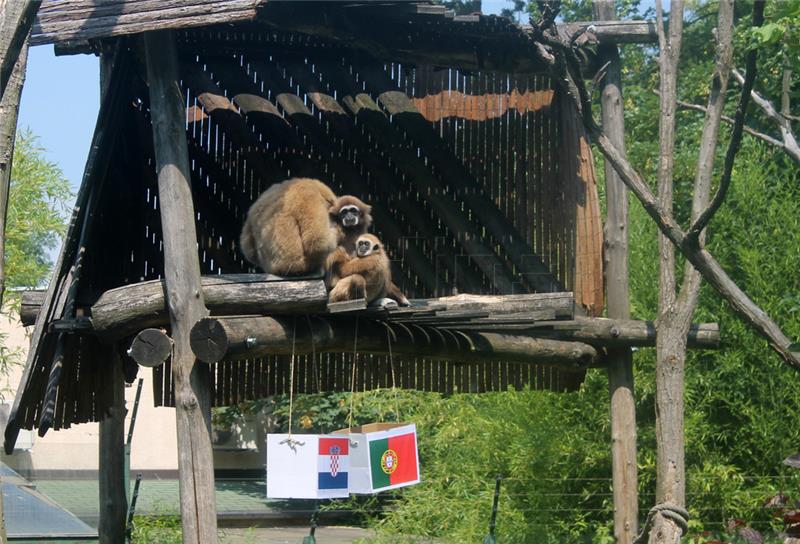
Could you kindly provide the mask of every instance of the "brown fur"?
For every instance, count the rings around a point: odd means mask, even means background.
[[[336,195],[321,181],[308,178],[293,178],[272,186],[257,199],[250,208],[240,236],[240,248],[245,257],[268,273],[284,276],[302,275],[321,271],[329,254],[338,246],[342,233],[329,211],[336,201]]]
[[[376,236],[369,234],[363,234],[357,238],[357,244],[368,241],[370,245],[369,253],[361,255],[354,251],[355,256],[351,257],[347,255],[342,247],[337,248],[338,258],[347,260],[337,260],[337,280],[332,289],[329,296],[329,302],[337,302],[365,298],[368,303],[388,295],[402,305],[409,305],[408,301],[399,289],[392,283],[390,265],[389,260],[380,241]]]
[[[333,252],[328,255],[325,266],[326,272],[326,280],[329,287],[333,287],[341,277],[339,270],[342,264],[348,261],[355,256],[355,247],[357,239],[366,232],[372,223],[371,207],[353,195],[345,195],[338,198],[334,204],[330,207],[329,212],[334,219],[338,231],[339,245]],[[358,225],[345,227],[339,217],[340,210],[347,206],[357,206],[361,212],[361,220]]]

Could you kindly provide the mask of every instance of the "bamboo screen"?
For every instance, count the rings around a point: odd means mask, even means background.
[[[515,75],[368,62],[350,63],[346,57],[282,48],[213,54],[185,44],[181,64],[201,270],[203,274],[254,272],[236,248],[239,231],[249,204],[271,184],[293,176],[319,177],[340,194],[355,194],[373,205],[376,232],[390,251],[396,283],[413,299],[463,293],[512,293],[571,290],[590,314],[602,308],[601,232],[591,158],[574,113],[563,106],[551,81],[543,75]],[[161,277],[163,265],[158,199],[146,86],[141,69],[129,95],[124,129],[114,148],[114,158],[100,202],[84,265],[89,300],[107,288]],[[525,387],[562,391],[577,388],[584,374],[546,366],[505,363],[460,363],[360,355],[356,364],[357,390],[396,386],[447,393],[491,391]],[[222,363],[211,367],[214,404],[223,405],[290,391],[288,358],[274,358]],[[95,419],[105,401],[99,392],[86,396],[84,389],[103,390],[94,355],[80,347],[81,355],[65,359],[54,427]],[[354,356],[350,353],[298,358],[294,392],[349,390]],[[170,405],[173,401],[170,369],[168,364],[154,370],[156,404]],[[33,410],[25,425],[35,422]]]

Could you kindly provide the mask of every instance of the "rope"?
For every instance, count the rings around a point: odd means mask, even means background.
[[[290,362],[290,389],[289,418],[288,433],[291,438],[292,432],[293,410],[293,401],[294,379],[295,362],[296,324],[296,317],[293,317],[292,351]]]
[[[349,411],[347,419],[348,423],[348,430],[353,428],[352,422],[354,406],[356,375],[356,368],[358,352],[357,350],[358,342],[358,330],[359,318],[357,313],[355,319],[354,344],[354,348],[351,379],[350,404]]]
[[[305,315],[309,330],[311,343],[312,353],[312,374],[314,378],[316,385],[316,392],[319,393],[321,392],[321,378],[319,375],[319,367],[316,360],[315,341],[313,333],[313,327],[309,313]]]
[[[292,438],[293,405],[294,374],[295,364],[296,325],[296,317],[293,317],[292,351],[290,362],[290,395],[288,423],[288,437],[278,444],[287,444],[295,452],[297,446],[304,446],[306,442],[299,441]]]
[[[643,544],[647,542],[650,532],[655,521],[656,516],[659,515],[672,521],[681,529],[681,537],[688,532],[688,524],[689,514],[687,510],[680,506],[670,503],[660,503],[651,508],[648,514],[643,528],[639,535],[634,539],[633,544]]]
[[[391,328],[389,324],[385,322],[380,322],[385,326],[387,334],[388,353],[389,357],[390,369],[391,374],[392,390],[394,394],[395,406],[394,405],[395,411],[396,421],[400,423],[399,398],[398,390],[396,386],[395,371],[393,360],[391,332]]]

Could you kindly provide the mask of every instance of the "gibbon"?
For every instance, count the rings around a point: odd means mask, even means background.
[[[369,303],[388,296],[404,306],[410,305],[408,300],[391,280],[391,272],[389,260],[379,239],[371,234],[363,234],[357,238],[354,258],[347,256],[342,247],[337,248],[340,257],[348,257],[346,261],[339,260],[336,264],[337,268],[336,273],[337,280],[329,295],[329,302],[338,302],[363,298]]]
[[[346,195],[338,198],[330,208],[329,212],[336,220],[336,227],[338,231],[339,247],[343,247],[347,255],[353,256],[355,252],[357,239],[368,230],[372,223],[371,211],[371,207],[356,197],[350,195]]]
[[[338,218],[332,215],[337,199],[332,190],[319,180],[307,178],[292,178],[272,186],[258,197],[249,210],[240,237],[240,248],[245,257],[251,262],[258,265],[267,273],[283,276],[296,276],[322,271],[327,258],[344,238]]]

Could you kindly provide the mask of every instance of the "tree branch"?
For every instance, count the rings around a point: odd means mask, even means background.
[[[742,90],[735,114],[731,136],[724,163],[722,176],[716,193],[710,205],[694,220],[687,233],[687,243],[694,245],[699,243],[700,234],[722,204],[729,188],[732,176],[733,164],[741,143],[745,116],[751,93],[754,85],[757,68],[756,64],[757,50],[754,48],[747,52],[746,63],[746,76],[742,85]],[[763,24],[765,3],[763,0],[754,2],[753,8],[752,27],[758,27]]]
[[[747,125],[743,125],[743,131],[748,134],[782,150],[794,160],[800,163],[800,153],[794,152],[789,148],[786,147],[785,143],[769,135],[758,131]],[[677,103],[682,108],[701,112],[705,113],[707,108],[704,106],[679,100]],[[734,124],[734,119],[724,114],[721,118],[726,124]]]
[[[784,71],[782,79],[781,108],[781,115],[786,119],[788,119],[790,114],[790,90],[792,70],[787,68]]]
[[[586,129],[596,146],[615,169],[624,183],[629,187],[658,227],[674,244],[710,284],[732,307],[735,313],[747,322],[763,337],[767,340],[772,348],[789,365],[800,371],[800,353],[794,353],[789,349],[792,343],[775,322],[762,310],[734,283],[712,255],[707,250],[686,244],[686,235],[670,214],[660,206],[649,186],[594,121],[590,110],[582,112],[582,118]],[[570,77],[557,62],[553,67],[562,71],[554,74],[561,82]],[[585,84],[579,79],[572,84],[580,87]],[[572,100],[577,100],[576,94],[571,94]],[[559,55],[565,50],[559,49]]]
[[[790,84],[791,70],[786,70],[783,75],[782,88],[782,103],[781,107],[782,111],[778,112],[771,102],[755,91],[751,91],[750,95],[754,101],[768,118],[772,120],[777,126],[781,134],[783,142],[783,150],[794,160],[800,163],[800,146],[794,133],[791,126],[791,121],[798,121],[800,118],[790,115],[788,111],[789,102],[788,93],[788,85]],[[738,70],[734,69],[732,74],[740,84],[743,84],[744,78]]]

